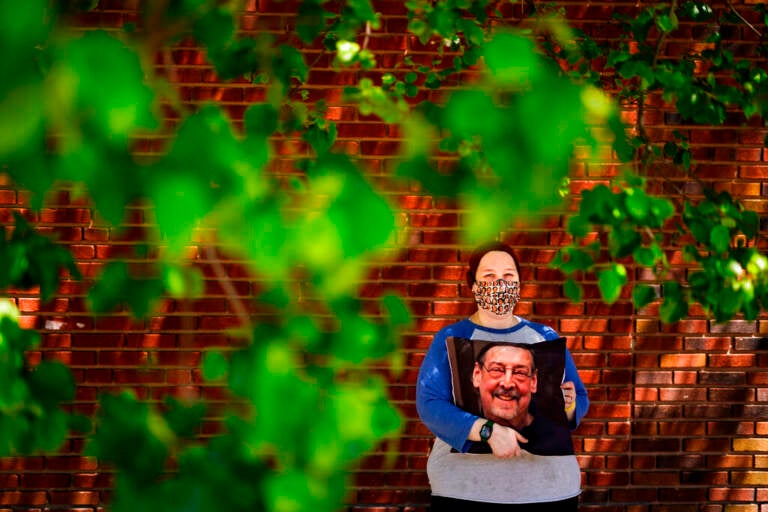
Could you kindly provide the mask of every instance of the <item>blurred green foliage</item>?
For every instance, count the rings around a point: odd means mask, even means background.
[[[649,100],[655,95],[674,105],[682,121],[719,127],[740,115],[743,123],[755,118],[765,119],[768,107],[764,99],[768,91],[768,76],[764,68],[767,47],[762,39],[755,43],[754,55],[735,55],[736,47],[725,37],[732,27],[741,26],[756,31],[732,5],[715,11],[710,2],[654,3],[642,8],[638,16],[614,15],[623,30],[620,38],[600,45],[584,35],[578,41],[587,62],[604,57],[619,98],[635,106],[638,112],[634,135],[628,136],[616,154],[634,165],[632,173],[610,187],[602,185],[582,192],[578,213],[569,219],[568,230],[574,241],[560,251],[551,264],[569,276],[564,292],[576,301],[584,293],[577,278],[595,275],[604,301],[611,303],[619,299],[628,284],[634,305],[639,309],[661,298],[659,314],[663,322],[674,323],[686,317],[692,304],[698,304],[719,323],[740,315],[752,321],[768,306],[768,259],[756,247],[760,219],[726,191],[717,192],[703,185],[704,199],[693,200],[683,196],[674,202],[649,196],[645,190],[646,177],[658,177],[664,162],[680,167],[695,181],[696,167],[686,135],[677,129],[673,131],[674,141],[654,141],[643,127],[643,113]],[[703,23],[700,41],[691,41],[691,51],[678,58],[663,55],[664,41],[677,35],[681,21]],[[677,247],[691,268],[684,283],[668,260],[668,246]],[[654,281],[632,279],[626,265],[652,270]],[[599,79],[585,67],[571,68],[571,74],[593,83]],[[561,61],[568,56],[550,47],[550,54]],[[754,6],[765,23],[765,4]]]
[[[57,450],[71,429],[88,430],[88,419],[67,413],[61,408],[61,404],[73,400],[75,391],[74,379],[68,368],[60,362],[44,361],[32,368],[27,365],[25,351],[38,347],[41,337],[34,331],[21,328],[18,323],[19,312],[11,301],[4,299],[0,302],[0,456],[7,456]]]
[[[407,0],[408,29],[423,44],[437,42],[432,62],[416,62],[407,54],[387,73],[376,72],[376,56],[367,45],[369,35],[382,27],[374,1],[303,0],[296,14],[296,42],[265,33],[241,34],[239,3],[204,0],[144,2],[140,29],[71,31],[70,14],[97,6],[95,2],[28,0],[23,10],[10,0],[0,0],[0,44],[9,50],[0,64],[0,164],[18,187],[31,191],[34,209],[43,206],[51,191],[64,187],[91,200],[99,219],[120,230],[127,206],[148,206],[156,230],[148,230],[134,259],[109,261],[88,292],[88,303],[96,315],[126,306],[135,317],[150,315],[162,297],[189,298],[203,294],[203,276],[184,258],[196,232],[214,233],[200,242],[246,260],[265,288],[257,300],[269,319],[251,326],[247,345],[207,354],[201,367],[205,381],[225,384],[235,398],[218,433],[202,441],[197,434],[208,411],[204,403],[168,399],[159,408],[128,393],[104,395],[95,421],[64,413],[63,406],[74,398],[74,379],[65,365],[46,361],[29,368],[23,353],[40,342],[37,333],[20,328],[10,301],[0,313],[0,455],[14,455],[58,448],[72,427],[89,434],[87,452],[116,468],[113,510],[331,511],[342,507],[350,471],[369,450],[400,432],[402,421],[375,366],[387,365],[394,372],[403,367],[400,334],[413,321],[403,298],[388,293],[379,298],[375,315],[355,295],[370,268],[398,248],[397,212],[385,191],[391,179],[458,202],[465,215],[462,224],[466,244],[494,237],[513,223],[560,213],[576,149],[598,155],[608,147],[627,165],[623,179],[585,191],[567,227],[574,240],[551,263],[565,273],[564,294],[578,301],[583,295],[581,278],[594,279],[607,303],[619,301],[627,285],[638,309],[660,299],[660,318],[670,323],[685,317],[692,302],[702,304],[719,322],[739,314],[754,319],[768,303],[766,257],[753,248],[759,219],[726,193],[709,193],[697,203],[653,197],[645,188],[659,162],[670,162],[693,174],[695,166],[685,134],[675,131],[675,141],[655,141],[645,132],[640,114],[634,131],[626,131],[617,102],[602,89],[618,90],[618,98],[642,111],[651,94],[662,95],[686,121],[718,125],[733,108],[748,117],[765,115],[766,74],[760,63],[737,59],[718,27],[740,21],[731,7],[715,12],[707,2],[644,3],[638,17],[615,17],[622,35],[602,45],[568,26],[556,8],[526,1],[518,6],[535,23],[514,29],[500,17],[501,2],[486,0]],[[360,82],[343,90],[345,101],[400,128],[405,139],[394,174],[373,182],[362,163],[336,150],[337,126],[326,118],[324,102],[308,102],[312,67],[301,50],[312,45],[331,54],[334,66],[359,70]],[[190,36],[204,48],[210,64],[222,81],[244,77],[266,92],[266,100],[248,107],[240,131],[220,106],[209,103],[189,112],[174,85],[153,69],[155,58]],[[10,238],[0,240],[0,285],[9,290],[39,287],[42,300],[54,297],[62,270],[80,278],[70,254],[19,216]],[[664,39],[674,34],[683,18],[711,24],[704,52],[679,58],[659,58]],[[274,157],[273,137],[297,137],[307,143],[309,152],[294,155],[296,179],[280,180],[265,170]],[[669,260],[670,232],[694,268],[686,282],[675,280]],[[170,140],[166,153],[138,160],[133,150],[137,138],[159,135]],[[634,268],[650,268],[657,281],[636,283]],[[179,123],[164,127],[161,111],[177,108]],[[426,92],[443,92],[440,101],[423,101]]]

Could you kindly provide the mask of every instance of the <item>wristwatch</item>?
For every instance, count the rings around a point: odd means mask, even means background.
[[[482,426],[479,433],[482,442],[487,443],[492,434],[494,422],[488,419]]]

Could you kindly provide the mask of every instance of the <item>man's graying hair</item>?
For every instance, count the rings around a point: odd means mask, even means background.
[[[528,351],[531,355],[531,371],[534,372],[537,370],[535,360],[535,355],[533,350],[529,344],[510,342],[491,342],[482,347],[475,358],[475,362],[483,366],[486,354],[491,348],[498,347],[517,347]]]

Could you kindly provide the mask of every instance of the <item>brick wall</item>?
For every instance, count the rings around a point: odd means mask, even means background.
[[[518,313],[552,326],[565,336],[590,393],[592,407],[574,437],[583,474],[583,511],[635,511],[768,512],[768,315],[750,323],[739,319],[718,326],[699,313],[675,325],[661,325],[653,305],[638,313],[625,298],[610,307],[599,302],[596,286],[587,286],[584,302],[573,305],[563,298],[562,276],[546,267],[559,245],[566,240],[563,217],[555,216],[538,225],[502,234],[521,254],[523,288]],[[30,359],[55,358],[69,363],[79,384],[74,409],[93,413],[99,392],[128,387],[144,398],[159,399],[167,393],[222,400],[218,388],[202,387],[198,367],[203,349],[229,344],[225,329],[239,324],[230,292],[218,280],[223,271],[238,296],[246,299],[254,293],[254,283],[236,261],[223,260],[202,246],[193,254],[207,278],[205,298],[191,302],[166,301],[154,316],[138,322],[123,312],[96,319],[87,314],[83,299],[89,282],[65,282],[56,300],[42,305],[35,292],[16,293],[25,326],[44,332],[43,346]],[[468,250],[457,243],[463,213],[454,205],[409,191],[390,191],[402,210],[407,248],[394,263],[376,271],[365,289],[372,294],[386,286],[406,295],[418,321],[405,337],[406,371],[391,383],[391,396],[407,420],[401,438],[374,451],[357,469],[348,502],[355,512],[425,511],[429,488],[424,467],[432,436],[416,418],[413,385],[423,354],[437,329],[472,312],[472,304],[461,278]],[[84,439],[70,438],[61,455],[0,459],[0,510],[98,510],[109,497],[110,474],[95,461],[80,454]],[[737,123],[714,129],[684,125],[659,102],[647,114],[648,128],[662,135],[674,129],[687,131],[702,182],[733,193],[764,218],[768,217],[768,169],[763,141],[766,131],[759,122],[743,127]],[[130,252],[136,231],[148,227],[144,209],[130,211],[131,227],[124,233],[111,230],[94,218],[89,203],[59,192],[40,213],[30,212],[27,194],[0,180],[0,220],[9,226],[13,210],[23,210],[73,251],[85,278],[94,278],[106,257]],[[355,79],[354,73],[336,73],[322,59],[310,75],[312,99],[328,98],[330,119],[338,123],[341,148],[369,163],[372,175],[384,172],[398,145],[396,131],[340,103],[339,88]],[[190,107],[210,100],[224,106],[237,124],[248,104],[261,100],[264,92],[243,81],[219,84],[196,45],[185,41],[157,59],[158,70],[175,82]],[[430,51],[405,34],[406,20],[402,1],[376,1],[384,27],[370,39],[383,66],[389,70],[406,49],[416,55]],[[572,21],[599,38],[613,10],[631,11],[643,2],[563,2]],[[247,1],[245,29],[281,32],[290,25],[293,2]],[[103,1],[79,23],[84,27],[116,27],[136,20],[135,1]],[[578,191],[615,176],[617,169],[609,160],[602,165],[576,163],[572,187]],[[701,186],[678,175],[671,181],[651,184],[673,195],[680,189],[695,197]],[[163,150],[163,139],[143,141],[136,153],[151,155]],[[291,172],[289,154],[275,161],[274,172]],[[670,48],[685,46],[686,40],[669,40]],[[759,243],[767,249],[765,221]],[[754,37],[743,27],[739,37],[750,41]]]

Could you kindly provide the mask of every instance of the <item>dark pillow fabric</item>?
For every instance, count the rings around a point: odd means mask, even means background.
[[[564,377],[565,357],[565,337],[526,345],[532,350],[538,374],[538,388],[529,410],[535,418],[533,423],[521,433],[529,439],[529,443],[521,446],[529,452],[540,455],[569,455],[574,453],[566,414],[561,386]],[[449,337],[446,341],[451,369],[454,401],[457,406],[479,416],[483,416],[479,399],[479,394],[472,384],[472,375],[477,355],[490,344],[499,344],[505,342]],[[476,453],[487,453],[491,451],[485,443],[475,443],[469,452]]]

